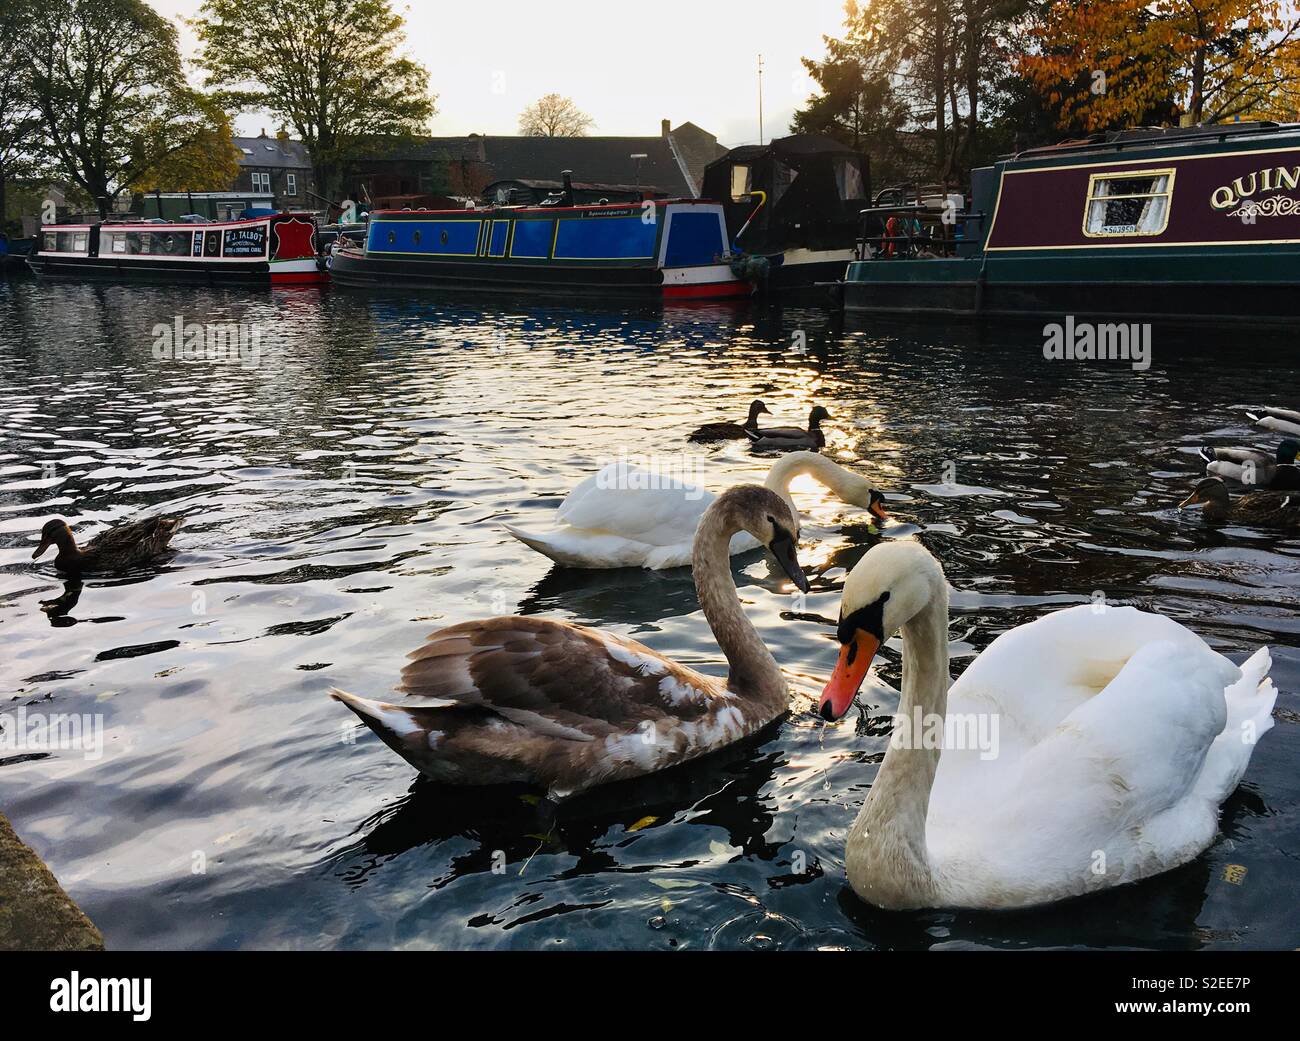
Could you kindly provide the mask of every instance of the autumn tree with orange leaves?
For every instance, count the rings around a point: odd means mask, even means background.
[[[1146,113],[1163,108],[1184,115],[1191,123],[1218,122],[1244,116],[1295,118],[1300,92],[1300,20],[1295,3],[1282,0],[1155,0],[1053,0],[1031,31],[1037,51],[1018,60],[1018,69],[1056,112],[1059,127],[1092,130],[1138,124]]]

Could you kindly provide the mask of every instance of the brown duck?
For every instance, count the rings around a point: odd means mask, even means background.
[[[771,413],[762,401],[755,399],[749,406],[748,417],[744,423],[720,422],[704,424],[688,435],[688,441],[701,442],[717,440],[743,440],[749,431],[758,431],[758,415]]]
[[[397,704],[372,701],[335,689],[329,693],[350,708],[398,754],[433,779],[460,786],[520,782],[541,785],[555,800],[597,785],[656,772],[736,742],[776,719],[788,706],[789,693],[781,670],[742,610],[731,573],[729,543],[743,529],[760,541],[802,591],[808,585],[795,556],[797,521],[780,495],[759,486],[736,486],[719,495],[702,516],[693,542],[694,579],[702,610],[730,666],[726,680],[700,674],[635,641],[579,625],[539,617],[497,617],[462,623],[437,631],[410,655],[399,688],[407,697]]]
[[[171,539],[184,520],[179,516],[160,515],[111,527],[91,539],[84,548],[78,547],[71,529],[63,519],[52,519],[42,527],[39,545],[31,556],[37,560],[52,544],[59,550],[54,560],[56,567],[67,572],[106,572],[125,569],[154,559],[166,550]]]
[[[1265,491],[1254,491],[1232,500],[1223,479],[1216,477],[1208,477],[1199,481],[1190,495],[1179,504],[1179,508],[1202,504],[1204,518],[1211,523],[1231,523],[1289,529],[1300,528],[1300,493]]]

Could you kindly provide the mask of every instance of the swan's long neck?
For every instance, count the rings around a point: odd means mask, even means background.
[[[744,613],[739,601],[730,567],[730,539],[741,527],[725,514],[710,509],[702,519],[694,540],[692,566],[699,602],[712,631],[730,666],[727,686],[748,700],[759,701],[773,700],[784,706],[787,699],[785,681],[775,660]]]
[[[856,892],[881,907],[923,906],[933,897],[934,885],[926,849],[926,825],[931,791],[942,750],[925,737],[932,718],[944,719],[949,681],[947,647],[948,612],[947,589],[943,586],[924,609],[903,626],[903,683],[893,738],[867,799],[850,832],[845,856],[849,879]]]
[[[786,454],[772,466],[765,481],[765,486],[780,495],[787,503],[794,517],[800,516],[791,496],[790,485],[796,477],[807,474],[812,476],[846,502],[868,503],[872,486],[866,479],[817,453],[804,451]]]

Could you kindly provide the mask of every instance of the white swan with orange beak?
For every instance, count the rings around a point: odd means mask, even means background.
[[[943,734],[961,732],[945,724],[971,716],[996,719],[997,748],[948,748],[944,742],[893,740],[846,842],[848,882],[863,900],[884,908],[1014,908],[1046,903],[1149,877],[1192,860],[1216,838],[1219,805],[1238,784],[1250,760],[1255,739],[1271,728],[1276,691],[1267,676],[1272,660],[1261,647],[1239,668],[1172,619],[1126,607],[1083,605],[1058,611],[999,635],[950,688],[948,668],[948,586],[941,566],[919,542],[900,541],[878,544],[859,561],[845,581],[838,634],[841,656],[819,704],[823,717],[836,720],[847,712],[879,647],[896,632],[903,637],[903,678],[898,720],[939,718]]]

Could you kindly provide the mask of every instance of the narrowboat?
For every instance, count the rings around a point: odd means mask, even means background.
[[[1025,317],[1095,314],[1166,320],[1226,319],[1276,323],[1300,318],[1300,126],[1261,122],[1185,128],[1124,131],[1021,152],[973,172],[966,208],[920,202],[866,207],[856,257],[838,288],[845,311],[895,314]]]
[[[749,295],[752,286],[734,274],[727,262],[726,224],[721,204],[699,200],[645,200],[637,203],[572,205],[562,204],[451,210],[372,210],[364,248],[336,244],[329,260],[331,283],[346,286],[419,286],[463,289],[709,299]]]
[[[859,214],[870,198],[870,171],[866,156],[823,135],[801,134],[772,140],[768,144],[734,148],[708,165],[702,178],[702,196],[723,203],[731,248],[730,264],[741,276],[755,279],[760,290],[775,291],[801,288],[842,278],[848,263],[854,259],[859,229]]]
[[[323,259],[317,254],[315,221],[306,214],[278,213],[246,219],[216,222],[120,221],[107,220],[86,224],[51,225],[42,228],[28,262],[35,275],[51,278],[96,279],[174,283],[231,284],[263,286],[318,284],[326,280]]]

